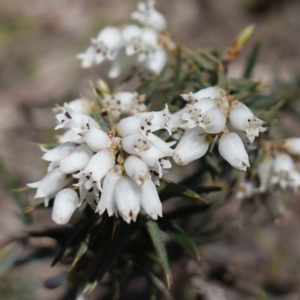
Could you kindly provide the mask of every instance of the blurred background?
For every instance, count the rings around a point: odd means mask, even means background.
[[[34,143],[52,142],[55,119],[51,111],[54,104],[72,100],[83,95],[90,96],[90,84],[105,72],[105,66],[86,70],[81,68],[75,56],[86,49],[92,36],[96,35],[102,26],[120,24],[128,21],[137,1],[103,0],[9,0],[0,0],[0,141],[1,169],[0,182],[1,198],[0,221],[0,240],[19,234],[25,227],[18,216],[19,209],[10,191],[11,186],[23,186],[27,183],[39,180],[45,172],[46,164],[40,159],[41,151]],[[200,269],[191,262],[179,262],[174,268],[180,282],[180,269],[189,267],[195,276],[195,285],[203,295],[201,299],[215,300],[230,299],[267,299],[257,286],[276,286],[277,290],[272,299],[294,300],[299,299],[300,249],[299,226],[300,204],[288,202],[288,212],[280,222],[252,225],[242,230],[234,225],[238,205],[234,205],[225,212],[230,221],[223,240],[201,247],[202,260]],[[229,46],[239,32],[249,24],[256,24],[256,30],[248,48],[228,70],[231,77],[241,76],[244,60],[256,40],[263,41],[258,64],[255,70],[255,78],[271,83],[275,75],[288,82],[300,66],[300,41],[299,37],[300,23],[300,0],[184,0],[159,0],[156,7],[167,17],[169,31],[175,40],[192,48],[214,46],[222,48]],[[58,271],[50,268],[50,260],[19,267],[2,275],[0,282],[0,299],[56,299],[62,290],[48,291],[43,286],[44,280]],[[39,226],[53,226],[49,216],[33,214],[34,222]],[[299,130],[289,118],[284,121],[290,135],[299,136]],[[34,205],[33,197],[24,194],[20,200]],[[203,275],[209,278],[209,284],[202,282]],[[51,240],[45,239],[39,242],[51,245]]]

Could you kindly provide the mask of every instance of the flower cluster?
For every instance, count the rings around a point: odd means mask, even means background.
[[[64,224],[68,222],[76,209],[88,204],[101,214],[106,210],[109,216],[119,215],[128,223],[132,220],[136,220],[138,214],[141,207],[154,219],[162,215],[162,206],[158,196],[155,184],[159,185],[159,179],[171,166],[169,159],[173,154],[171,147],[174,143],[167,143],[152,132],[165,128],[170,131],[168,127],[169,113],[167,106],[162,111],[138,113],[134,116],[125,118],[107,132],[101,130],[99,124],[90,116],[74,110],[72,103],[64,105],[56,117],[59,123],[55,129],[65,128],[74,134],[65,135],[64,142],[52,149],[48,150],[44,149],[45,153],[42,158],[50,162],[48,172],[42,180],[27,185],[33,188],[37,188],[36,198],[44,198],[47,206],[50,198],[55,196],[52,218],[57,224]],[[74,189],[78,189],[78,193]]]
[[[108,74],[109,78],[116,78],[122,74],[130,71],[135,68],[143,72],[147,72],[156,75],[160,73],[166,64],[167,56],[166,52],[159,42],[160,34],[166,27],[166,21],[164,16],[154,8],[154,1],[149,0],[147,3],[138,3],[137,10],[132,13],[132,18],[140,23],[142,26],[132,24],[126,25],[121,28],[111,27],[111,26],[103,28],[98,34],[96,38],[91,38],[91,44],[86,51],[77,55],[81,62],[83,68],[89,68],[94,65],[98,65],[107,60],[112,62]]]
[[[181,95],[184,100],[188,102],[183,110],[180,111],[180,115],[176,114],[172,119],[172,125],[186,129],[174,152],[174,162],[180,165],[186,165],[195,160],[202,157],[208,150],[210,144],[213,139],[219,136],[219,151],[222,157],[234,167],[244,171],[250,166],[248,156],[243,141],[245,137],[252,143],[259,134],[267,129],[263,127],[263,121],[254,116],[253,112],[245,105],[231,96],[228,96],[225,91],[218,87],[210,87],[200,90],[195,93],[190,93]]]

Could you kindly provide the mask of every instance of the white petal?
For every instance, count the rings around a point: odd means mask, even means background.
[[[139,155],[143,153],[148,150],[151,146],[147,139],[143,136],[140,134],[131,134],[131,135],[124,137],[122,141],[122,146],[125,151],[130,154],[137,155]]]
[[[79,202],[79,199],[77,193],[72,189],[68,188],[60,191],[56,196],[54,202],[52,213],[52,220],[58,224],[65,224],[69,222],[73,214],[76,209]]]
[[[225,117],[220,109],[215,107],[208,110],[202,115],[201,120],[199,124],[203,128],[205,132],[212,134],[217,134],[223,131],[225,127],[226,123],[226,117]]]
[[[70,174],[85,168],[85,167],[91,158],[93,154],[93,151],[85,144],[84,144],[77,147],[67,156],[61,160],[60,164],[60,168],[63,173]]]
[[[228,133],[230,134],[225,134],[220,138],[219,143],[219,151],[222,157],[235,168],[245,171],[250,166],[249,162],[249,158],[242,141],[239,136],[235,133]]]
[[[157,220],[158,216],[162,217],[162,205],[158,195],[157,189],[156,189],[155,185],[151,179],[145,180],[141,187],[141,206],[145,211],[147,214],[151,216],[151,218]]]
[[[47,151],[46,149],[46,152],[42,157],[44,160],[52,162],[53,161],[59,161],[65,157],[73,151],[76,147],[73,143],[67,142]]]
[[[122,119],[118,124],[117,127],[119,134],[123,137],[125,137],[129,135],[137,133],[141,133],[141,127],[142,119],[138,117],[134,116],[133,116]]]
[[[176,164],[184,166],[195,160],[200,158],[205,155],[209,147],[210,141],[210,137],[206,136],[202,128],[197,127],[190,129],[185,131],[185,132],[175,149],[173,157],[174,161]]]
[[[150,178],[150,175],[149,170],[145,162],[144,162],[140,159],[137,157],[132,155],[128,157],[125,161],[124,166],[126,174],[130,177],[139,185],[141,185],[145,180]]]
[[[116,201],[118,208],[119,213],[126,222],[129,223],[133,220],[135,221],[139,212],[140,208],[140,188],[133,180],[126,176],[122,176],[117,182],[115,186],[115,195]]]
[[[101,150],[108,149],[111,140],[105,132],[99,129],[94,127],[90,127],[90,129],[86,130],[83,134],[83,138],[84,140],[87,144],[93,151],[97,152]]]

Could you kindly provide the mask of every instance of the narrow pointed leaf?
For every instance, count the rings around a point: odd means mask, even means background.
[[[158,256],[160,258],[161,264],[165,274],[168,287],[170,287],[172,282],[172,276],[166,250],[161,234],[158,224],[156,222],[149,218],[147,218],[146,226]]]
[[[158,222],[160,229],[169,234],[173,239],[179,243],[193,256],[198,260],[200,259],[200,255],[199,255],[197,247],[193,241],[185,231],[177,225],[176,225],[170,221],[164,218],[165,219],[159,219]]]
[[[179,207],[179,208],[174,210],[174,211],[167,213],[164,214],[164,218],[169,219],[183,218],[197,213],[204,212],[208,211],[211,207],[210,205],[194,204],[190,204],[192,205],[187,205]]]
[[[261,45],[261,41],[257,41],[255,44],[249,57],[245,68],[244,75],[243,77],[246,78],[251,78],[252,73],[257,60]]]

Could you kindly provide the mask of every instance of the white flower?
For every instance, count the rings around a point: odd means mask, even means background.
[[[174,151],[174,150],[170,148],[172,146],[176,144],[177,143],[176,141],[170,142],[168,142],[168,143],[164,141],[159,137],[154,134],[150,133],[147,137],[149,142],[154,146],[165,154],[165,156],[172,156]]]
[[[69,177],[58,168],[54,168],[51,172],[47,173],[40,181],[32,183],[27,184],[27,186],[33,188],[37,188],[37,192],[36,193],[35,198],[41,198],[45,197],[45,205],[48,206],[49,197],[54,194],[56,193],[67,185],[68,185],[71,180],[71,178]]]
[[[145,162],[141,160],[141,159],[133,155],[128,157],[125,161],[124,166],[126,174],[132,179],[139,185],[140,185],[147,179],[151,179],[150,175],[149,170]]]
[[[146,57],[144,63],[143,61],[142,67],[144,68],[151,73],[155,75],[159,75],[161,73],[165,66],[167,61],[167,52],[162,48],[160,47],[156,49]]]
[[[118,123],[117,128],[118,133],[123,137],[125,137],[132,134],[142,133],[142,119],[139,117],[135,116],[131,116],[131,117],[124,118]]]
[[[48,172],[52,170],[60,165],[60,161],[68,155],[74,150],[76,146],[72,143],[68,142],[66,142],[54,148],[49,150],[42,147],[40,148],[46,153],[41,158],[52,163],[49,164],[48,171]]]
[[[214,99],[221,98],[225,96],[226,96],[226,91],[216,86],[212,87],[205,88],[200,90],[195,93],[181,94],[181,97],[186,101],[192,104],[204,98],[209,98]]]
[[[88,100],[84,99],[76,99],[69,102],[68,101],[68,105],[74,112],[82,114],[89,115],[91,114],[91,104]],[[53,109],[53,111],[56,113],[65,113],[66,111],[64,107],[58,106]]]
[[[98,190],[102,190],[101,184],[101,180],[103,179],[110,169],[112,169],[115,165],[115,155],[111,152],[107,150],[101,150],[101,151],[92,156],[88,163],[82,172],[83,176],[90,176],[90,182],[94,181],[96,183]]]
[[[63,173],[69,174],[73,173],[82,169],[87,165],[93,154],[93,151],[86,144],[82,144],[74,149],[70,154],[63,158],[60,162],[60,168]]]
[[[284,143],[284,147],[286,151],[293,155],[300,155],[300,138],[299,138],[293,137],[295,138],[291,138],[285,139]]]
[[[271,183],[273,184],[277,184],[278,183],[281,188],[284,189],[289,185],[291,179],[290,176],[291,173],[296,170],[296,167],[290,155],[283,153],[278,153],[275,157],[274,161],[273,170],[274,174],[271,179]]]
[[[136,20],[142,24],[153,28],[157,31],[161,31],[165,29],[166,27],[166,20],[164,16],[159,12],[155,9],[154,4],[155,6],[155,1],[151,0],[149,0],[145,3],[139,2],[137,5],[137,10],[132,13],[131,17],[135,20]]]
[[[220,138],[219,143],[219,151],[222,157],[230,164],[234,167],[240,170],[246,171],[247,167],[250,167],[249,160],[249,158],[242,141],[239,136],[235,133],[228,133],[230,134],[225,134]]]
[[[260,163],[257,170],[260,183],[259,190],[262,193],[266,192],[267,189],[269,184],[272,173],[273,165],[274,161],[271,157],[267,157]]]
[[[122,36],[120,32],[117,28],[113,27],[106,27],[101,30],[96,38],[92,38],[92,45],[83,53],[78,54],[76,57],[82,61],[82,67],[86,67],[86,68],[90,67],[95,64],[101,64],[105,59],[111,60],[115,59],[119,51],[123,45],[123,41]]]
[[[79,199],[77,194],[74,190],[70,188],[68,188],[61,190],[56,196],[54,202],[52,213],[52,220],[58,224],[65,224],[69,222],[73,214],[76,209],[79,202]]]
[[[185,166],[191,162],[202,157],[208,150],[211,139],[205,133],[202,128],[198,127],[194,127],[194,128],[186,130],[184,134],[175,149],[173,157],[174,162],[179,165]]]
[[[140,209],[140,195],[141,191],[140,186],[137,185],[133,180],[126,176],[122,176],[115,184],[115,191],[114,193],[119,213],[124,220],[129,224],[133,219],[135,222]]]
[[[249,199],[253,197],[257,192],[257,188],[254,187],[252,182],[248,181],[243,181],[239,184],[238,189],[238,191],[235,196],[238,200]]]
[[[162,217],[162,205],[158,195],[157,190],[152,180],[148,178],[142,183],[141,188],[141,206],[145,211],[152,219],[157,220],[158,216]]]
[[[139,112],[144,112],[147,108],[146,106],[143,102],[145,98],[145,95],[139,95],[139,94],[135,92],[131,92],[123,91],[124,92],[120,92],[115,95],[105,95],[103,102],[105,106],[104,111],[108,111],[112,112],[117,118],[122,112],[124,114],[133,115]]]
[[[91,117],[87,115],[79,113],[77,113],[66,103],[64,105],[65,111],[66,112],[56,115],[56,117],[60,124],[55,127],[55,130],[62,128],[67,128],[72,129],[75,133],[80,134],[91,127],[94,127],[99,128],[99,124]]]
[[[241,130],[245,132],[250,142],[253,142],[255,138],[259,136],[259,132],[263,132],[267,130],[267,129],[261,126],[265,123],[261,120],[254,116],[251,110],[245,105],[239,101],[236,100],[232,105],[232,108],[229,115],[230,122],[232,126],[236,129]]]
[[[186,111],[182,114],[181,119],[188,122],[186,126],[187,129],[189,129],[199,125],[199,124],[202,119],[203,114],[207,111],[213,108],[216,108],[216,101],[213,99],[207,98],[203,98],[191,105],[187,104],[186,109]]]
[[[142,135],[140,134],[131,134],[133,135],[126,136],[126,137],[122,139],[122,146],[125,151],[130,154],[137,155],[138,155],[148,150],[151,146],[147,139]]]
[[[206,132],[212,134],[217,134],[223,131],[226,123],[226,119],[222,112],[219,108],[212,108],[203,113],[202,117],[201,115],[201,120],[199,124],[204,130]]]
[[[81,136],[74,132],[73,130],[69,129],[62,134],[62,135],[56,135],[58,143],[62,144],[68,142],[77,143],[75,144],[80,144],[84,143],[84,141]]]
[[[97,152],[101,150],[108,149],[111,142],[111,140],[105,132],[99,129],[94,127],[90,127],[90,128],[86,130],[83,134],[83,139],[87,144],[93,151]]]
[[[99,214],[103,214],[106,209],[108,214],[110,216],[114,215],[118,216],[118,211],[116,201],[116,199],[114,195],[115,190],[115,186],[118,181],[122,176],[122,171],[121,173],[120,169],[115,167],[108,172],[104,180],[103,185],[103,190],[101,194],[100,200],[97,207],[96,212],[99,212]]]
[[[289,186],[295,191],[297,191],[300,187],[300,173],[298,171],[294,170],[293,171],[289,173]]]

